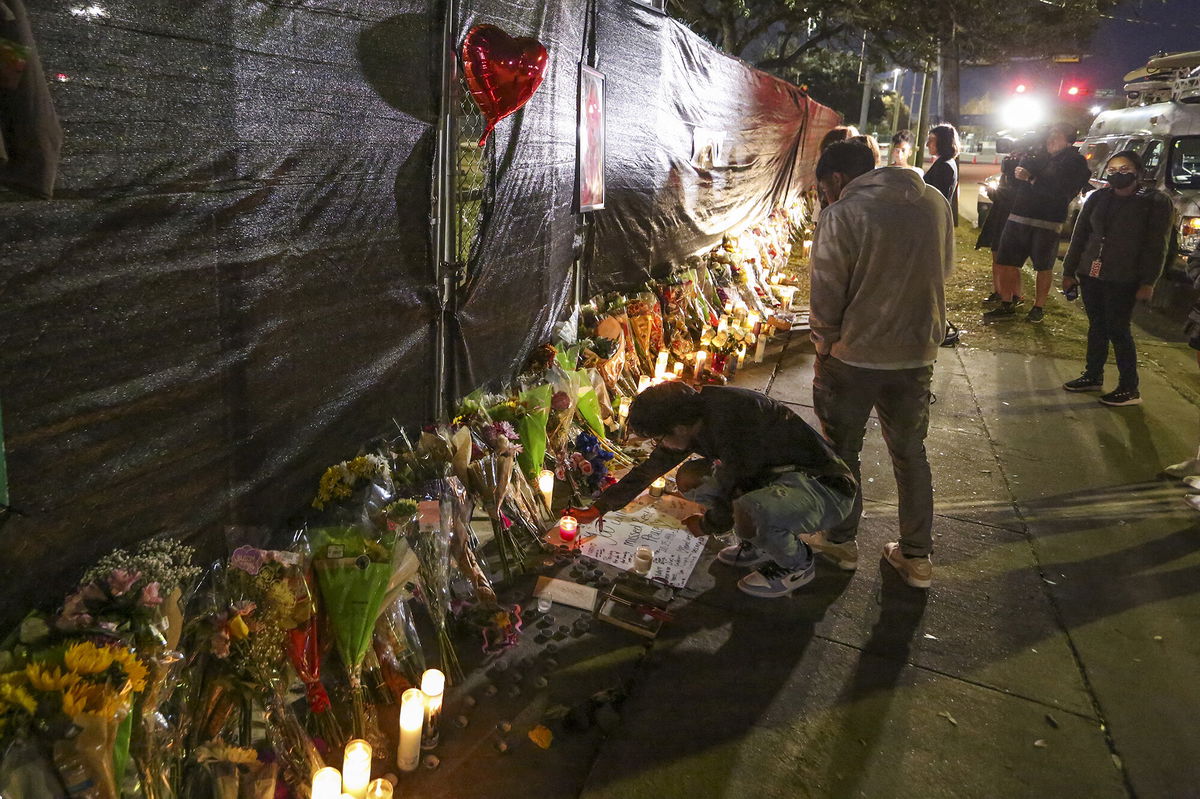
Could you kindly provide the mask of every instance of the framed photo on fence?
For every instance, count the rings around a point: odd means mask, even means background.
[[[604,74],[581,63],[580,68],[577,146],[577,175],[579,212],[585,212],[603,209],[605,204],[605,165],[606,153],[605,130],[605,79]]]

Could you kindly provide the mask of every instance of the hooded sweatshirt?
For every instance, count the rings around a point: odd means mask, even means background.
[[[865,173],[847,184],[838,200],[820,212],[811,253],[811,331],[817,352],[859,367],[885,369],[911,368],[933,363],[946,332],[944,285],[953,268],[953,231],[950,208],[944,196],[912,170],[888,166]]]

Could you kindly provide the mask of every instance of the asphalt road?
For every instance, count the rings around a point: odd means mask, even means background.
[[[977,223],[977,211],[978,183],[999,171],[999,166],[990,163],[986,164],[973,164],[960,161],[959,174],[959,207],[960,219],[974,227]]]

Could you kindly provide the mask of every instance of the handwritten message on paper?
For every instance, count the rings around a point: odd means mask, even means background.
[[[689,534],[677,518],[661,511],[652,504],[635,510],[610,513],[604,518],[602,530],[594,523],[581,527],[581,538],[594,537],[582,544],[581,550],[584,555],[622,569],[632,569],[637,548],[641,546],[649,547],[654,553],[653,567],[648,577],[662,579],[673,587],[681,588],[685,586],[703,551],[707,537],[695,537]]]

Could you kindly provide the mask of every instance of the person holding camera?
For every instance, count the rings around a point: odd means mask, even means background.
[[[1020,270],[1026,260],[1031,261],[1036,277],[1035,303],[1025,319],[1030,322],[1042,322],[1044,315],[1044,308],[1053,280],[1053,268],[1057,257],[1060,228],[1066,220],[1070,202],[1089,184],[1090,172],[1086,159],[1072,146],[1076,132],[1070,124],[1060,123],[1051,126],[1045,140],[1045,150],[1025,154],[1014,173],[1017,183],[1013,206],[1003,229],[996,254],[1000,276],[1000,305],[983,314],[984,322],[996,322],[1014,317],[1016,312],[1014,297],[1020,293]]]
[[[1111,343],[1120,375],[1116,389],[1099,397],[1100,402],[1111,407],[1140,404],[1136,349],[1131,331],[1131,319],[1136,301],[1149,301],[1167,258],[1174,209],[1169,198],[1158,190],[1137,184],[1144,164],[1137,152],[1127,149],[1112,156],[1106,166],[1107,186],[1092,193],[1082,207],[1064,263],[1062,286],[1064,293],[1080,288],[1089,323],[1085,371],[1081,376],[1062,385],[1065,390],[1075,392],[1103,391],[1103,372]]]

